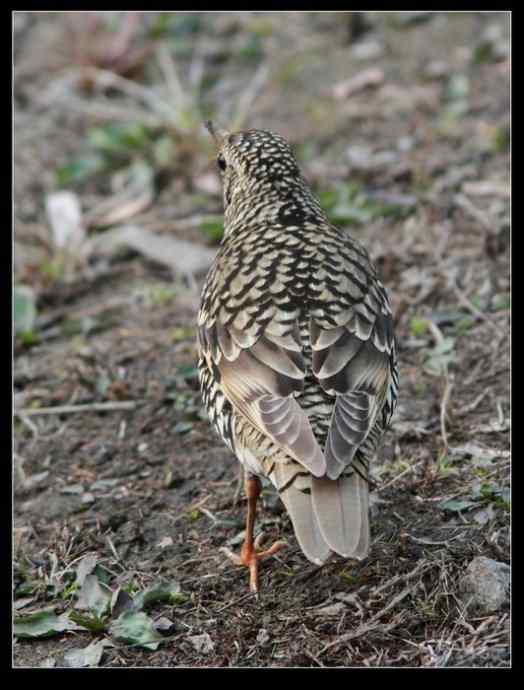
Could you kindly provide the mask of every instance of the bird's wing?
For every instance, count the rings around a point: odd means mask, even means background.
[[[334,328],[324,328],[312,319],[311,324],[312,365],[313,373],[324,390],[337,395],[325,448],[328,478],[337,479],[352,463],[356,452],[369,435],[383,409],[394,373],[395,351],[391,312],[384,288],[377,279],[370,285],[366,295],[359,301],[348,306],[344,324]]]
[[[199,331],[200,348],[210,367],[218,373],[223,393],[237,411],[251,422],[254,427],[267,436],[315,476],[324,476],[326,469],[326,462],[320,446],[316,440],[308,418],[293,396],[303,389],[306,372],[303,359],[299,328],[296,323],[283,326],[274,319],[257,332],[236,329],[232,324],[223,325],[217,317],[212,325],[202,324]]]

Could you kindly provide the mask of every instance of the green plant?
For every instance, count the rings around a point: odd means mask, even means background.
[[[411,211],[405,207],[394,203],[384,203],[376,200],[364,191],[362,187],[354,183],[341,184],[327,191],[321,191],[318,196],[332,223],[338,224],[361,225],[377,218],[386,217],[402,217]]]

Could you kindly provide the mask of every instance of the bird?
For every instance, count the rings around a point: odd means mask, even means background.
[[[243,467],[247,509],[245,537],[239,555],[223,546],[222,551],[235,564],[249,568],[249,589],[259,596],[259,564],[288,545],[282,539],[263,550],[262,534],[254,538],[257,503],[264,478],[270,480],[288,512],[299,547],[309,561],[321,567],[332,555],[361,560],[368,556],[370,542],[369,507],[369,465],[394,412],[398,395],[398,368],[392,312],[387,293],[365,247],[345,230],[332,225],[303,175],[287,140],[273,131],[256,129],[228,132],[209,121],[205,124],[213,139],[223,195],[225,232],[203,285],[198,316],[198,371],[203,403],[213,427]]]

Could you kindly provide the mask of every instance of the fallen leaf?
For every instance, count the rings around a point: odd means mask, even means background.
[[[258,644],[264,645],[268,643],[270,639],[270,636],[267,630],[263,628],[262,628],[258,631],[257,635],[256,640]]]
[[[176,272],[186,275],[202,272],[208,269],[216,253],[217,252],[194,243],[165,235],[158,235],[138,226],[124,225],[95,236],[89,239],[89,247],[90,253],[98,253],[111,256],[118,247],[125,246],[135,250],[148,258],[167,266]]]
[[[78,600],[75,606],[76,609],[92,611],[98,618],[102,618],[108,611],[110,606],[112,595],[111,591],[106,586],[102,586],[95,574],[90,574],[85,577],[83,584],[78,593]]]
[[[77,195],[70,191],[58,191],[48,195],[46,199],[46,210],[52,231],[54,246],[59,249],[70,248],[79,248],[85,240],[85,230],[83,225],[81,207]]]
[[[38,473],[25,477],[23,484],[23,488],[25,491],[29,491],[35,487],[47,478],[49,474],[49,470],[47,470],[40,473]]]
[[[319,608],[312,612],[312,615],[320,617],[335,617],[341,616],[345,609],[344,603],[335,603]]]
[[[124,611],[134,609],[133,599],[129,593],[124,590],[119,586],[113,593],[111,600],[111,610],[113,617],[119,617]]]
[[[385,80],[384,72],[378,68],[371,68],[361,72],[353,77],[337,84],[333,88],[333,97],[338,100],[343,100],[356,93],[370,87],[375,87],[381,85]]]
[[[68,495],[81,495],[84,491],[83,486],[80,484],[72,484],[70,485],[64,486],[60,491],[61,494]]]
[[[125,221],[149,207],[154,199],[153,182],[153,171],[149,165],[139,162],[127,169],[122,180],[122,190],[105,200],[90,212],[86,219],[86,224],[95,227],[101,227],[113,225]]]
[[[204,633],[200,635],[188,636],[188,641],[190,641],[193,646],[198,653],[208,654],[214,651],[214,644],[210,637],[208,633]]]
[[[208,172],[198,175],[194,178],[194,182],[195,188],[199,191],[214,195],[219,195],[221,191],[221,185],[218,177],[216,172]]]
[[[155,629],[151,618],[141,611],[129,610],[121,614],[111,625],[109,630],[111,634],[116,639],[131,644],[143,647],[150,650],[156,650],[163,638],[161,634]]]
[[[88,630],[93,633],[98,633],[105,632],[107,626],[107,622],[96,615],[91,613],[82,613],[76,610],[72,610],[69,614],[70,619],[82,627],[82,629]]]
[[[15,610],[18,610],[25,607],[36,600],[36,597],[23,597],[15,600],[13,606]]]
[[[53,657],[49,657],[45,659],[39,664],[40,669],[41,668],[54,668],[56,665],[56,661]]]
[[[375,40],[370,40],[368,41],[362,41],[355,44],[351,49],[351,53],[354,58],[358,60],[368,60],[380,58],[384,52],[384,48],[383,44]]]
[[[156,584],[144,590],[135,596],[133,600],[133,606],[135,610],[140,610],[152,604],[160,602],[175,604],[183,603],[187,600],[187,596],[182,593],[180,587],[179,583],[174,581],[166,584]]]
[[[67,614],[56,615],[53,610],[45,610],[23,616],[15,617],[13,627],[14,633],[18,638],[25,639],[47,637],[55,635],[65,631],[75,631],[84,629],[81,626],[70,620]]]
[[[478,504],[474,501],[462,500],[448,500],[438,504],[438,508],[446,511],[453,512],[461,512],[469,509]]]
[[[33,330],[37,314],[36,305],[36,298],[32,288],[25,285],[15,285],[13,293],[13,307],[15,328],[15,332],[18,334],[31,332]]]
[[[492,503],[487,505],[487,506],[476,511],[472,514],[473,520],[478,524],[482,526],[486,524],[495,517],[495,511],[494,507]]]
[[[470,442],[457,446],[449,447],[448,452],[454,455],[461,455],[470,456],[474,458],[506,458],[510,456],[510,451],[487,448],[474,443]]]
[[[193,429],[193,425],[194,426],[192,422],[184,421],[179,421],[173,428],[173,432],[181,435],[185,434],[189,432]]]
[[[465,182],[462,186],[462,193],[474,196],[495,196],[509,199],[511,196],[511,188],[509,184],[496,181],[477,181],[475,182]]]
[[[105,647],[112,647],[114,646],[112,642],[103,638],[102,640],[92,642],[86,648],[73,648],[67,651],[64,655],[64,660],[67,667],[79,668],[88,667],[97,667],[101,659]]]

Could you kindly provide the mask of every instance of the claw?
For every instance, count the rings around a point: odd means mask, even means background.
[[[261,490],[261,486],[260,481],[257,477],[246,472],[245,477],[246,494],[248,499],[248,509],[246,523],[245,539],[239,555],[237,555],[224,546],[220,549],[235,565],[248,567],[250,572],[250,588],[258,600],[258,572],[259,562],[273,555],[286,546],[287,542],[281,541],[275,542],[269,549],[261,550],[260,547],[264,537],[263,533],[259,534],[254,540],[253,537],[257,499]]]
[[[258,582],[258,576],[259,562],[275,554],[283,548],[289,545],[283,541],[277,541],[269,548],[263,551],[259,550],[260,545],[263,539],[262,533],[256,539],[251,548],[248,544],[244,544],[239,556],[226,547],[219,548],[235,565],[240,566],[248,567],[250,574],[250,588],[257,598],[259,589]]]
[[[220,547],[220,549],[219,550],[225,554],[227,558],[229,558],[234,564],[239,566],[244,564],[240,556],[236,554],[229,549],[225,547]]]

